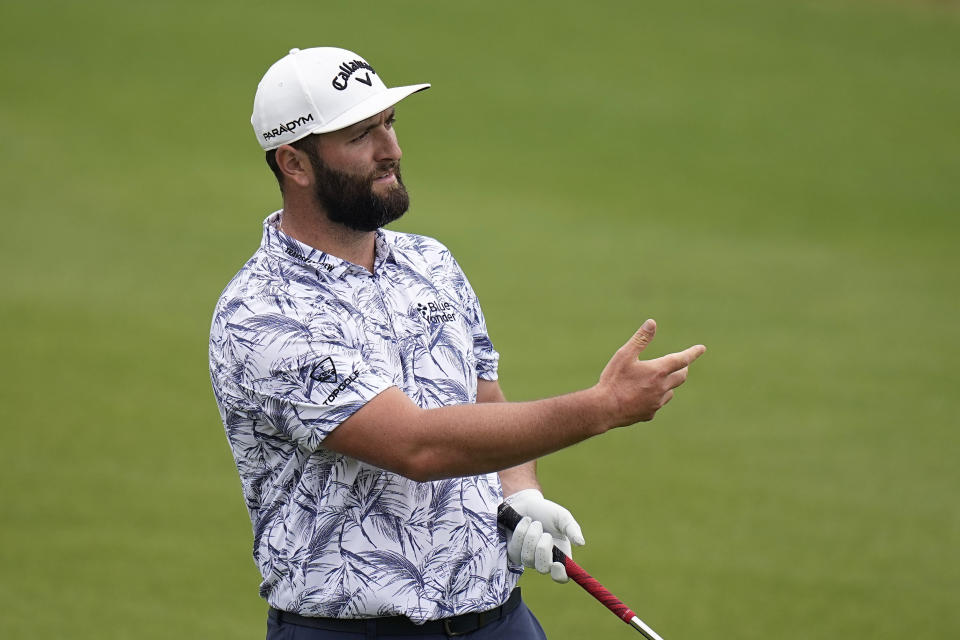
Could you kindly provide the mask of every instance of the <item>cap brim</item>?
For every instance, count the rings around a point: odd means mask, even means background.
[[[350,126],[373,116],[394,105],[405,98],[414,93],[428,89],[432,85],[428,83],[390,88],[361,102],[329,122],[310,129],[308,134],[316,134],[333,132]]]

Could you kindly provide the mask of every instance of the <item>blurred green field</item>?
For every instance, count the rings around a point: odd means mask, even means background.
[[[263,638],[265,612],[252,559],[250,524],[210,388],[206,361],[209,315],[222,287],[259,243],[261,221],[280,201],[249,124],[253,92],[266,67],[293,46],[338,45],[361,52],[390,84],[432,81],[434,88],[403,103],[397,124],[414,208],[395,228],[437,236],[455,252],[479,295],[502,360],[501,383],[511,399],[539,398],[592,384],[607,358],[647,316],[660,322],[653,356],[701,341],[710,347],[675,400],[654,422],[595,439],[540,462],[545,490],[577,515],[589,543],[576,558],[666,638],[960,638],[960,450],[956,323],[960,306],[960,13],[957,2],[826,1],[449,3],[15,2],[0,7],[3,233],[0,237],[0,392],[4,407],[0,476],[4,497],[0,527],[0,638]],[[528,574],[521,584],[552,640],[626,636],[632,633],[576,587]]]

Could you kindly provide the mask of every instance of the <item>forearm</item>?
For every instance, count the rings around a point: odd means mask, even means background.
[[[542,400],[521,403],[487,402],[422,410],[398,389],[390,388],[356,412],[325,439],[323,446],[419,481],[496,472],[520,465],[603,432],[613,426],[603,396],[593,389]],[[508,474],[508,482],[521,476]]]
[[[410,463],[415,473],[431,480],[436,479],[505,470],[510,492],[536,485],[532,467],[512,468],[604,432],[613,425],[592,393],[588,390],[548,399],[521,403],[486,403],[419,410],[413,428],[407,430],[412,457]]]
[[[537,460],[533,460],[523,464],[505,469],[498,472],[504,498],[522,490],[531,488],[540,489],[536,473]],[[478,379],[477,403],[506,402],[506,398],[498,382]]]

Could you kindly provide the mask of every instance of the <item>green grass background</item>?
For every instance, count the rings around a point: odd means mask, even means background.
[[[221,288],[258,245],[261,221],[280,201],[248,122],[254,89],[266,67],[293,46],[339,45],[361,52],[390,84],[432,81],[434,88],[403,103],[397,124],[414,208],[395,228],[437,236],[453,249],[479,293],[502,361],[502,386],[513,400],[541,397],[591,385],[610,354],[650,315],[660,322],[654,356],[701,341],[710,347],[673,403],[652,423],[611,433],[540,461],[545,490],[577,515],[589,543],[576,557],[668,640],[699,638],[955,638],[960,636],[960,481],[957,386],[960,199],[960,13],[955,2],[816,1],[638,2],[16,2],[0,7],[2,233],[0,237],[0,392],[3,404],[0,452],[0,638],[263,638],[265,606],[258,597],[249,522],[209,385],[206,357],[210,313]],[[631,632],[578,589],[532,574],[522,580],[528,601],[553,639],[627,637]]]

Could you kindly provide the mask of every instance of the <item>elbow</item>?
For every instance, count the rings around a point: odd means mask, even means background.
[[[393,470],[397,473],[416,482],[424,483],[448,478],[456,475],[442,463],[443,457],[438,454],[434,448],[424,447],[408,452],[398,464],[398,468]]]
[[[443,476],[432,474],[426,470],[414,469],[412,468],[399,473],[404,477],[419,483],[425,483],[443,479]]]

